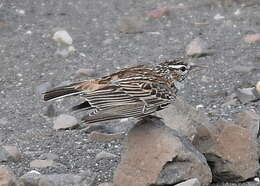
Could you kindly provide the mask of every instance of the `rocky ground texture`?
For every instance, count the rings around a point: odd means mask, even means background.
[[[120,186],[205,185],[259,185],[259,168],[260,146],[259,130],[260,104],[260,2],[256,0],[156,0],[142,1],[70,0],[47,1],[43,0],[2,0],[0,4],[0,159],[0,185],[53,185]],[[188,62],[209,66],[204,70],[191,74],[180,87],[178,101],[167,109],[157,114],[163,120],[153,117],[140,121],[128,119],[97,124],[84,129],[78,129],[80,115],[68,112],[72,104],[78,101],[73,99],[67,101],[43,102],[41,93],[53,87],[84,79],[90,79],[109,74],[127,66],[145,63],[156,63],[179,56],[188,56]]]

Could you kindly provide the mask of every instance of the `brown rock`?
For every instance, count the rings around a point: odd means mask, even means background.
[[[235,123],[244,128],[247,128],[250,132],[252,136],[252,137],[256,139],[259,132],[260,116],[257,114],[253,112],[249,111],[245,111],[243,112],[237,113],[235,116]]]
[[[92,131],[94,132],[91,132],[88,136],[89,139],[95,141],[101,142],[114,140],[117,139],[124,138],[125,136],[125,134],[124,133],[110,134],[98,132]]]
[[[55,164],[53,160],[34,160],[30,162],[30,167],[33,168],[44,168],[56,166],[53,164]]]
[[[260,34],[248,34],[250,35],[246,35],[243,40],[245,43],[254,43],[260,40]]]
[[[181,137],[179,137],[176,131],[166,126],[159,120],[155,118],[147,118],[137,123],[135,127],[129,132],[128,139],[126,143],[126,150],[122,155],[121,161],[115,172],[114,179],[114,186],[146,186],[150,184],[161,185],[171,185],[195,177],[207,186],[211,181],[211,173],[205,159],[188,141]]]
[[[0,185],[3,186],[16,186],[16,179],[13,173],[7,168],[2,167],[1,169],[0,167]]]
[[[207,138],[203,144],[195,144],[196,147],[205,155],[208,162],[211,167],[214,181],[239,182],[244,181],[255,176],[259,166],[257,152],[257,145],[256,140],[254,140],[249,130],[238,126],[230,122],[224,121],[222,120],[217,122],[215,130],[209,131]],[[206,144],[206,147],[200,147]]]

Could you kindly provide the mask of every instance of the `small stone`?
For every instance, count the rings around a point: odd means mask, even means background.
[[[254,43],[258,41],[260,41],[260,34],[259,33],[257,34],[250,34],[245,36],[243,40],[245,43],[250,43],[248,44]]]
[[[239,100],[240,101],[244,104],[247,103],[254,101],[258,99],[254,93],[255,88],[253,87],[251,88],[238,88],[236,91],[236,95]]]
[[[123,138],[125,137],[125,134],[124,133],[108,134],[94,131],[92,132],[88,135],[89,140],[100,142],[110,141],[113,140]]]
[[[251,66],[245,66],[237,65],[233,67],[233,71],[235,72],[242,73],[248,73],[254,70],[255,68]]]
[[[16,161],[20,160],[21,156],[21,153],[16,146],[3,146],[3,147],[6,151],[6,153],[7,151],[10,157],[9,159],[13,159],[11,160]]]
[[[161,7],[163,8],[158,8],[154,10],[153,10],[146,15],[150,18],[157,19],[158,19],[162,17],[163,16],[169,16],[170,12],[170,9],[166,7]]]
[[[197,178],[192,178],[194,179],[190,179],[188,180],[175,185],[176,186],[201,186],[201,184]]]
[[[30,167],[33,168],[43,168],[52,167],[56,166],[53,164],[55,164],[53,160],[34,160],[30,162]]]
[[[16,184],[16,179],[12,171],[7,168],[3,167],[0,167],[0,185],[3,186],[15,186]]]
[[[186,53],[188,56],[195,57],[201,57],[207,55],[211,54],[210,53],[207,48],[206,43],[205,41],[198,37],[199,38],[196,38],[189,43],[186,48]]]
[[[59,159],[59,156],[57,154],[51,153],[45,153],[41,155],[40,158],[41,159],[45,160],[45,159],[49,160],[53,160],[54,161]]]
[[[255,88],[258,95],[260,96],[260,81],[258,81]]]
[[[78,126],[78,122],[76,118],[73,116],[65,114],[63,114],[59,115],[56,119],[55,118],[53,122],[54,124],[53,129],[57,130],[60,129],[67,129],[74,128]]]
[[[25,10],[20,9],[16,9],[16,12],[21,15],[25,15]]]
[[[204,105],[200,104],[201,105],[196,105],[196,110],[198,110],[204,108]]]
[[[215,20],[220,20],[225,18],[225,17],[219,14],[216,14],[214,17]]]
[[[56,31],[53,36],[53,40],[54,40],[58,43],[64,43],[62,44],[72,45],[73,41],[72,38],[66,30],[58,30],[60,31]]]
[[[95,160],[98,161],[102,159],[108,159],[118,157],[116,155],[108,152],[102,151],[96,155]]]
[[[36,91],[35,89],[37,95],[41,95],[53,86],[51,84],[50,82],[46,82],[44,83],[43,83],[36,87]]]
[[[140,33],[144,32],[144,27],[145,23],[143,18],[142,17],[132,16],[126,16],[128,17],[123,17],[119,22],[119,31],[123,33],[131,34]]]
[[[76,71],[76,75],[80,75],[85,76],[92,77],[96,76],[96,71],[93,69],[85,68],[81,68]]]

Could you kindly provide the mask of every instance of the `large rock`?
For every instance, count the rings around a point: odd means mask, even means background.
[[[174,104],[169,105],[168,108],[156,113],[156,117],[157,116],[162,118],[164,123],[171,128],[176,130],[183,136],[188,137],[192,142],[194,139],[198,134],[201,130],[201,126],[203,128],[210,128],[211,126],[209,123],[209,118],[202,112],[197,110],[192,106],[188,104],[180,98],[178,98],[174,103]]]
[[[250,132],[253,138],[257,138],[259,131],[260,120],[260,116],[257,114],[251,111],[246,111],[238,113],[235,116],[235,123],[244,128],[247,128]]]
[[[244,181],[255,176],[259,167],[257,152],[257,146],[256,139],[253,138],[249,130],[241,127],[231,122],[220,120],[215,125],[215,130],[207,131],[205,133],[204,140],[202,144],[200,140],[194,141],[194,145],[196,146],[198,150],[204,154],[212,170],[213,176],[213,181],[239,182]]]
[[[126,144],[126,149],[122,156],[121,162],[115,172],[114,179],[114,186],[133,186],[162,185],[172,185],[191,178],[196,178],[204,185],[208,185],[211,181],[211,172],[203,155],[196,150],[185,138],[179,137],[176,131],[164,125],[164,123],[157,118],[146,117],[146,118],[138,122],[134,128],[129,132]]]
[[[16,179],[14,175],[8,168],[2,167],[0,169],[0,185],[3,186],[16,186]]]

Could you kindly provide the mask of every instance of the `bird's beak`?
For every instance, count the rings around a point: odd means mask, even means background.
[[[206,69],[208,68],[208,66],[204,66],[200,65],[190,64],[190,70],[192,71],[196,71]]]

